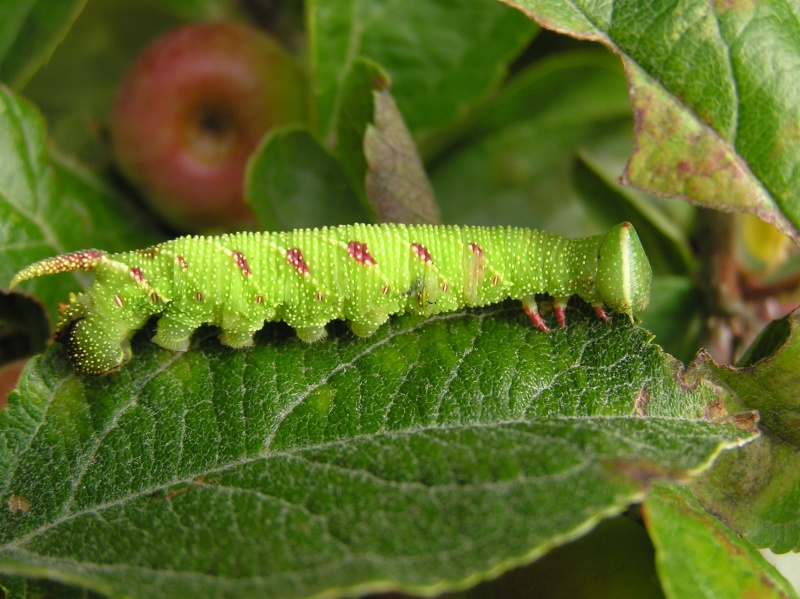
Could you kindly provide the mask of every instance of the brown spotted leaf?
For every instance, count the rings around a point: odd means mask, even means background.
[[[337,130],[338,148],[343,167],[361,198],[379,222],[439,224],[441,220],[435,197],[414,141],[390,92],[390,80],[382,67],[363,59],[354,62],[343,87],[342,107]]]
[[[373,91],[374,105],[374,121],[367,126],[364,139],[364,152],[369,169],[366,176],[366,194],[381,222],[420,223],[439,224],[441,218],[434,194],[413,140],[393,99],[387,90]]]
[[[701,353],[697,365],[711,380],[729,389],[735,399],[733,406],[736,411],[758,410],[760,417],[760,428],[767,434],[800,449],[800,330],[800,308],[783,319],[774,322],[764,330],[745,356],[746,363],[738,368],[726,365],[719,365],[706,353]]]
[[[582,0],[566,3],[537,0],[506,0],[546,27],[567,34],[604,43],[620,56],[628,75],[630,94],[635,114],[635,148],[623,177],[628,183],[657,194],[684,198],[697,204],[722,210],[752,212],[800,241],[800,188],[797,184],[800,161],[800,88],[797,83],[800,72],[800,7],[796,0],[769,0],[764,2],[688,0],[681,2],[627,0],[611,3],[599,0]]]

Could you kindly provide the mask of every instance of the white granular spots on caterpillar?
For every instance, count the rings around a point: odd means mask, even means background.
[[[96,271],[95,282],[60,308],[59,331],[66,331],[67,354],[75,369],[92,375],[115,371],[131,358],[128,337],[154,315],[159,318],[154,342],[172,350],[187,350],[192,332],[204,323],[221,327],[221,341],[235,347],[251,346],[253,334],[269,320],[282,319],[295,329],[302,340],[312,342],[324,338],[326,323],[349,316],[352,331],[359,336],[372,335],[391,315],[409,312],[426,315],[495,303],[508,298],[521,300],[525,311],[538,329],[548,330],[534,298],[538,293],[554,296],[558,323],[565,326],[564,304],[574,294],[592,305],[600,318],[607,318],[603,307],[631,316],[648,305],[651,269],[632,225],[623,222],[604,235],[573,239],[520,228],[413,225],[354,225],[279,233],[246,233],[209,237],[184,237],[142,250],[112,254],[90,249],[43,260],[24,269],[12,279],[11,286],[35,277],[75,270]]]

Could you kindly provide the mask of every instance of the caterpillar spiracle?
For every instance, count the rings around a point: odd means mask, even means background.
[[[192,332],[205,323],[221,327],[220,342],[236,348],[252,345],[253,335],[267,321],[283,320],[294,328],[301,341],[314,342],[326,337],[325,324],[335,319],[347,319],[354,334],[364,337],[372,334],[393,314],[408,312],[427,315],[495,303],[508,298],[521,300],[524,310],[539,329],[548,331],[535,300],[536,293],[552,295],[557,321],[565,327],[564,306],[573,294],[591,304],[601,318],[607,319],[604,307],[630,316],[647,307],[652,271],[632,224],[622,223],[603,235],[575,239],[523,228],[384,224],[361,224],[270,233],[238,233],[212,237],[186,236],[144,249],[114,254],[88,249],[45,259],[23,269],[11,280],[11,287],[34,277],[76,270],[94,271],[95,281],[80,294],[71,294],[69,303],[61,305],[56,338],[65,343],[70,362],[80,373],[101,374],[117,370],[132,357],[129,339],[151,316],[160,315],[153,342],[169,350],[186,351]]]

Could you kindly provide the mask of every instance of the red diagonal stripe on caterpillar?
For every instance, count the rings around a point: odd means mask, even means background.
[[[377,264],[374,258],[370,254],[366,243],[352,240],[348,244],[348,253],[351,258],[357,261],[357,262],[366,266],[373,266]]]
[[[303,254],[300,248],[289,248],[286,252],[287,262],[294,267],[300,275],[306,275],[310,274],[310,270],[304,259]]]
[[[417,242],[410,244],[415,253],[420,259],[423,262],[427,264],[432,264],[433,262],[431,255],[428,249],[423,245]]]
[[[247,260],[243,253],[237,250],[232,251],[232,255],[235,265],[239,268],[243,275],[247,277],[252,275],[252,271],[251,271]]]

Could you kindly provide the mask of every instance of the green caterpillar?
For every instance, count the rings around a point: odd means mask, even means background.
[[[521,299],[525,311],[538,328],[547,331],[534,297],[545,292],[553,297],[557,321],[565,327],[564,305],[573,294],[593,305],[600,318],[607,319],[603,306],[630,316],[647,307],[652,271],[633,226],[623,222],[604,235],[573,239],[522,228],[360,224],[280,233],[241,233],[211,237],[188,236],[144,249],[111,255],[97,250],[84,250],[42,260],[20,271],[11,282],[11,287],[33,277],[76,270],[95,271],[94,283],[61,307],[56,338],[66,344],[69,359],[76,370],[93,375],[114,371],[131,359],[130,337],[152,316],[160,315],[154,342],[170,350],[186,351],[192,331],[204,323],[221,326],[220,342],[237,348],[251,345],[254,333],[267,321],[283,320],[294,327],[300,340],[312,343],[326,337],[325,324],[335,319],[347,319],[356,336],[371,336],[391,315],[406,312],[428,315],[495,303],[508,298]]]

